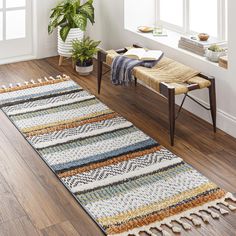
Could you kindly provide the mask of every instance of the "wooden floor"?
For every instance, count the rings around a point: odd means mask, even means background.
[[[98,236],[103,235],[70,194],[6,117],[0,111],[0,236],[12,236],[39,235]],[[176,147],[170,147],[168,137],[167,107],[164,99],[140,85],[136,88],[113,87],[107,76],[102,87],[102,95],[98,97],[112,109],[121,114],[142,130],[172,151],[223,188],[234,193],[236,192],[236,140],[220,130],[214,136],[211,125],[185,111],[180,115],[176,129]],[[57,67],[58,57],[0,66],[0,84],[6,84],[35,79],[46,76],[53,76],[63,73],[68,74],[86,89],[96,95],[96,80],[94,76],[79,78],[67,61],[63,67]],[[193,227],[192,231],[182,233],[181,235],[236,236],[236,212],[216,220],[211,220],[210,224],[205,224],[200,228]]]

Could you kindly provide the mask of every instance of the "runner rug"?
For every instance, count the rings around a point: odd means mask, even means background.
[[[28,141],[88,213],[97,223],[106,235],[139,235],[139,232],[146,232],[150,235],[154,235],[153,228],[161,231],[163,235],[168,235],[172,232],[180,232],[182,228],[188,230],[194,225],[198,226],[208,221],[210,216],[215,219],[227,213],[226,207],[230,210],[235,210],[235,204],[230,203],[229,199],[236,201],[232,194],[228,193],[209,180],[177,156],[173,154],[121,116],[102,103],[94,96],[85,91],[68,77],[64,75],[56,78],[43,79],[36,82],[32,81],[21,85],[7,87],[3,86],[0,90],[0,100],[1,108]],[[178,222],[179,227],[172,225],[173,221]],[[170,230],[163,230],[163,225],[168,226]]]

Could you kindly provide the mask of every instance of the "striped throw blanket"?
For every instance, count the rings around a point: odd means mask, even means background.
[[[153,61],[144,61],[133,59],[128,58],[123,56],[119,56],[115,57],[112,63],[111,68],[111,79],[113,84],[116,85],[125,85],[129,84],[132,80],[133,76],[132,77],[132,72],[133,68],[137,66],[141,66],[145,67],[150,68],[154,67],[161,59],[163,57],[164,53],[158,58],[160,59]]]

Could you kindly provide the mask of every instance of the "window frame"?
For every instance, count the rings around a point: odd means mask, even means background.
[[[196,34],[201,32],[195,32],[190,30],[190,15],[189,17],[190,11],[190,0],[183,0],[183,26],[178,26],[162,20],[160,18],[160,0],[155,0],[156,18],[156,23],[160,24],[164,27],[171,30],[181,33],[186,34]],[[226,1],[228,0],[216,0],[217,2],[217,10],[218,8],[217,17],[218,20],[217,25],[217,38],[221,40],[227,40],[227,34],[226,36],[227,31],[226,26],[227,19],[226,18],[226,5],[227,7]]]

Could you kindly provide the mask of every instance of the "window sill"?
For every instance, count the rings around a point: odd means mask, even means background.
[[[159,44],[170,48],[176,50],[176,51],[192,57],[205,63],[208,65],[213,66],[220,69],[225,70],[223,71],[228,70],[224,68],[219,66],[218,63],[215,63],[210,61],[205,57],[203,57],[178,47],[178,43],[181,36],[181,34],[180,33],[169,30],[164,29],[166,30],[168,36],[153,36],[152,33],[142,33],[137,30],[138,29],[126,28],[126,30],[127,30],[138,35],[142,37],[153,41],[159,43]]]

